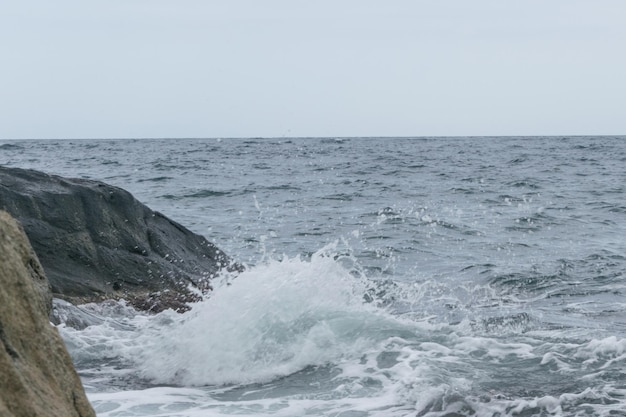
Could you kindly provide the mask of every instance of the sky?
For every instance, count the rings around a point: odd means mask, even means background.
[[[0,139],[45,138],[92,138],[438,136],[561,135],[626,135],[626,0],[306,0],[166,0],[0,0]]]

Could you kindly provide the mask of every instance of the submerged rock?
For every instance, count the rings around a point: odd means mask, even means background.
[[[84,417],[96,416],[85,395],[82,385],[63,342],[57,331],[48,321],[52,300],[48,283],[42,268],[23,231],[16,221],[5,212],[0,211],[0,417],[31,417],[35,416],[66,417],[77,416]]]
[[[231,261],[222,251],[202,237],[140,203],[127,191],[101,182],[82,179],[70,179],[25,169],[0,167],[0,208],[9,212],[21,222],[47,274],[54,296],[75,303],[81,303],[123,297],[140,310],[160,311],[167,308],[184,311],[187,302],[198,300],[198,295],[189,289],[190,285],[201,291],[210,289],[210,279],[222,269],[239,270],[239,266]]]

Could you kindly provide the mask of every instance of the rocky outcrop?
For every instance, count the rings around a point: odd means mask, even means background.
[[[79,378],[73,367],[71,359],[60,336],[48,319],[52,299],[48,284],[42,268],[27,239],[17,222],[4,212],[0,211],[0,417],[64,417],[77,416],[84,417],[96,416],[86,397]]]
[[[184,309],[187,302],[195,300],[198,295],[188,289],[190,285],[202,291],[210,288],[209,279],[224,267],[239,269],[222,251],[205,239],[139,202],[125,190],[92,180],[64,178],[32,170],[0,167],[0,208],[9,212],[21,222],[47,274],[54,296],[75,303],[89,302],[112,298],[124,298],[137,308],[144,310],[160,311],[166,308]]]

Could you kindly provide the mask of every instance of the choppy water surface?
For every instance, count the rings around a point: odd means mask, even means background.
[[[0,141],[0,164],[43,170],[53,174],[102,180],[131,191],[137,198],[213,241],[249,268],[238,277],[223,276],[212,296],[181,316],[167,311],[154,317],[138,314],[122,304],[85,305],[79,310],[57,304],[64,314],[81,316],[90,326],[82,330],[60,327],[99,416],[321,415],[326,416],[626,416],[626,137],[550,138],[276,139],[73,141]]]

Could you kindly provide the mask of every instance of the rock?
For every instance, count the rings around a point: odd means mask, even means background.
[[[63,342],[57,331],[48,320],[52,299],[47,280],[42,268],[23,231],[16,221],[5,212],[0,211],[0,416],[5,417],[67,417],[74,416],[87,417],[95,414],[86,397],[82,385]]]
[[[6,210],[21,222],[48,276],[54,296],[76,304],[95,301],[124,298],[135,307],[142,310],[160,311],[167,308],[186,310],[186,303],[198,299],[198,294],[188,289],[190,285],[201,291],[210,290],[209,280],[224,267],[234,270],[241,270],[221,250],[201,236],[193,233],[179,224],[143,205],[125,190],[96,181],[81,179],[70,179],[25,169],[0,167],[0,209]]]

